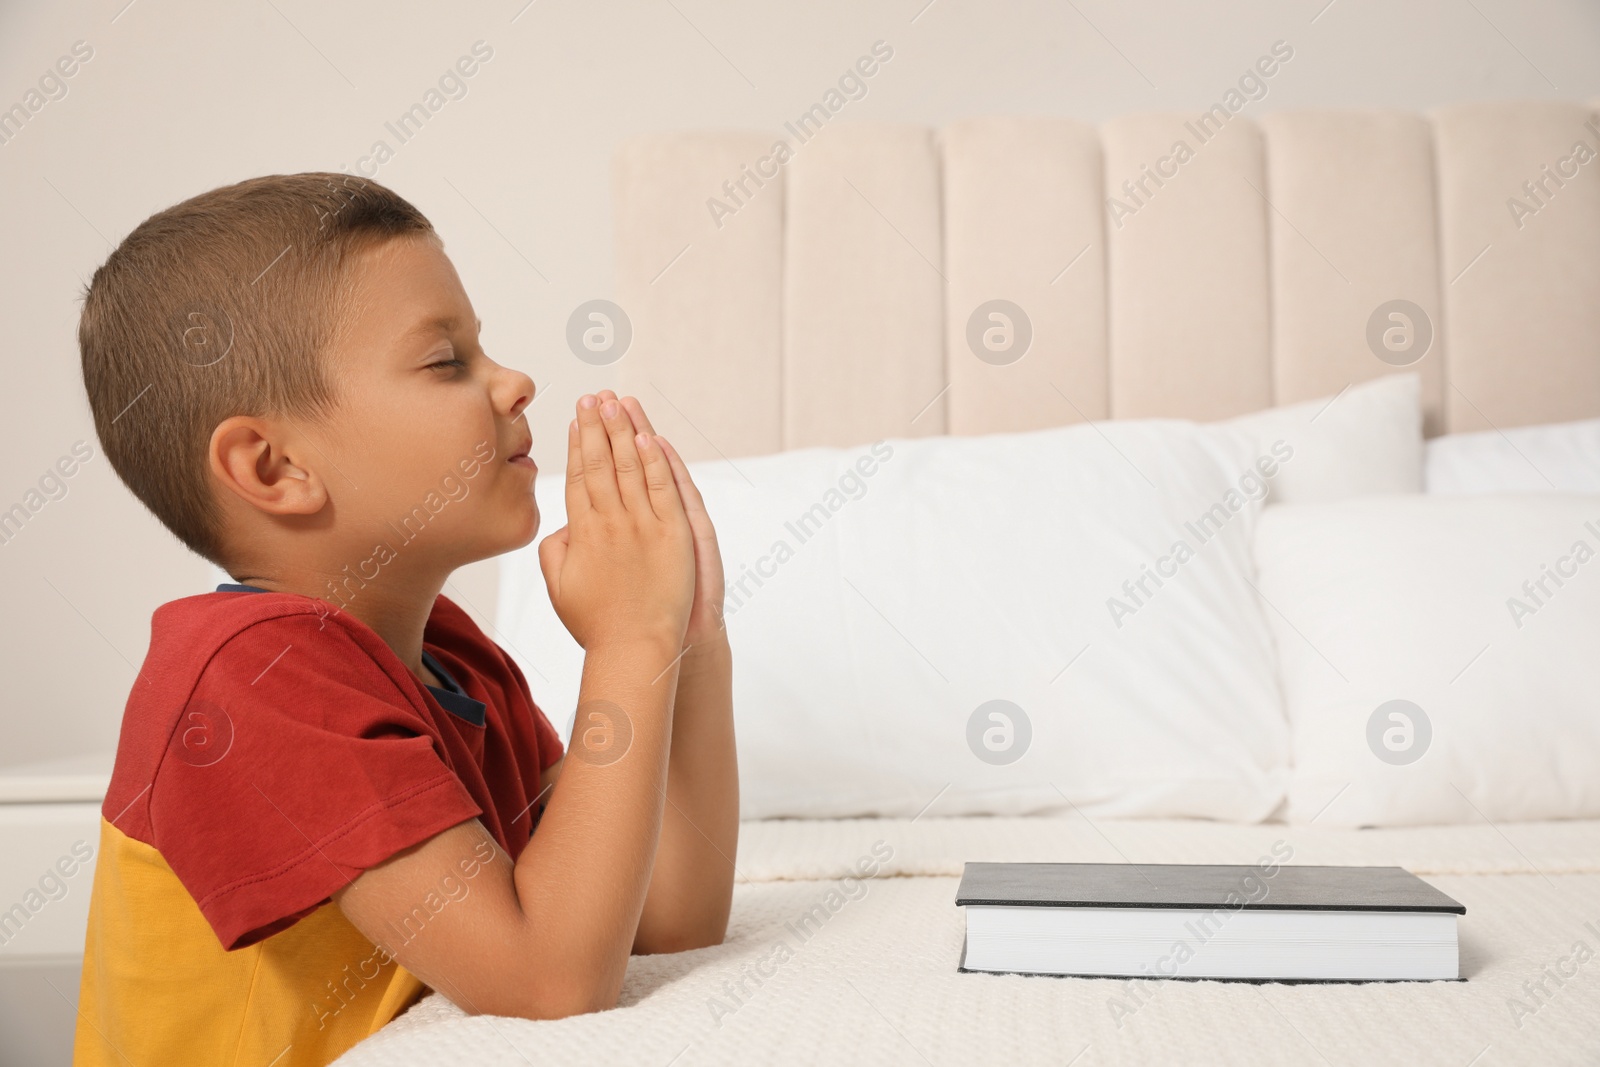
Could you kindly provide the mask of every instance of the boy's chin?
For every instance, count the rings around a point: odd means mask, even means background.
[[[493,518],[494,528],[480,528],[469,558],[460,560],[456,565],[463,566],[469,563],[494,558],[525,547],[535,540],[541,525],[541,517],[536,506],[530,500],[527,515],[513,525],[503,515]]]
[[[515,535],[485,543],[481,543],[477,550],[471,553],[470,558],[460,560],[456,565],[462,566],[488,559],[493,559],[528,546],[536,539],[539,524],[536,518],[525,530]]]
[[[522,548],[533,542],[536,538],[540,530],[542,517],[535,502],[530,497],[529,504],[530,515],[525,528],[525,532],[502,551],[510,551]]]

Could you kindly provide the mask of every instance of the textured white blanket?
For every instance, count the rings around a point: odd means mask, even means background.
[[[586,1063],[672,1065],[769,1063],[1020,1064],[1437,1064],[1458,1067],[1519,1063],[1597,1064],[1600,1054],[1600,821],[1360,831],[1277,825],[1096,821],[1074,818],[783,821],[747,824],[742,828],[733,915],[727,942],[712,949],[632,960],[618,1009],[552,1022],[467,1016],[439,994],[431,996],[338,1061],[343,1067]],[[980,859],[1254,863],[1278,842],[1293,849],[1293,863],[1401,864],[1465,904],[1461,928],[1463,983],[1292,985],[1066,979],[957,973],[964,919],[953,901],[962,861]],[[875,849],[892,856],[876,879],[840,881]]]

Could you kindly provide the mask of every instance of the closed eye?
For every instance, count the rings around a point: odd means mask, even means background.
[[[452,359],[435,362],[428,365],[430,369],[436,369],[441,367],[450,368],[458,368],[465,367],[466,363],[457,357]]]

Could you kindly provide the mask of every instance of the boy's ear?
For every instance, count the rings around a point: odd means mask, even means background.
[[[282,426],[250,416],[233,416],[218,424],[210,438],[208,456],[211,471],[225,487],[243,501],[262,511],[277,515],[310,515],[321,511],[328,501],[325,484],[316,472],[297,463],[286,451],[288,435]]]

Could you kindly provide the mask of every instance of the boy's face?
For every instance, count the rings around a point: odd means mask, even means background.
[[[400,237],[366,250],[352,269],[354,316],[329,356],[329,372],[338,397],[336,412],[316,433],[337,541],[353,570],[396,567],[407,572],[446,570],[527,544],[537,533],[539,518],[532,491],[536,469],[528,453],[532,435],[523,412],[533,398],[535,385],[526,374],[495,364],[478,345],[478,320],[449,258],[429,240]],[[394,556],[366,563],[378,545],[388,545]]]

